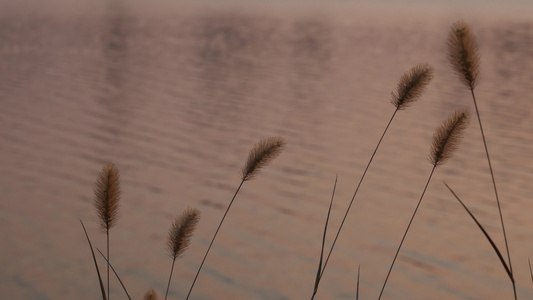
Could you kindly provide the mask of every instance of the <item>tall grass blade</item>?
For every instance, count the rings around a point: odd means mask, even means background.
[[[359,291],[360,275],[360,264],[358,267],[357,281],[356,296],[356,300],[360,299],[359,298]]]
[[[103,300],[107,300],[105,289],[103,284],[99,270],[99,269],[91,242],[85,227],[81,219],[80,218],[80,222],[82,226],[88,242],[91,250],[91,252],[95,266],[97,273],[100,286]]]
[[[193,208],[189,208],[174,220],[170,229],[166,246],[169,255],[172,259],[172,265],[165,295],[165,299],[167,299],[173,272],[175,261],[182,256],[184,252],[188,247],[190,243],[190,238],[191,238],[200,218],[200,210]]]
[[[387,283],[398,256],[405,239],[414,219],[417,212],[419,208],[426,191],[428,187],[435,170],[437,165],[434,165],[421,195],[409,222],[398,247],[390,267],[387,274],[381,290],[379,295],[378,300],[381,299]]]
[[[403,74],[399,81],[396,91],[393,94],[393,98],[391,102],[396,108],[393,113],[386,126],[371,156],[359,181],[337,232],[322,269],[321,278],[325,270],[328,262],[344,224],[348,214],[352,206],[356,196],[369,168],[390,126],[398,111],[406,108],[409,106],[419,98],[433,77],[433,68],[427,64],[420,64]]]
[[[529,269],[530,271],[532,281],[533,283],[533,270],[531,266],[530,258],[528,258]]]
[[[129,300],[131,300],[131,298],[127,290],[120,277],[114,268],[109,261],[101,251],[97,248],[96,248],[101,255],[106,261],[109,265],[115,275],[119,281]]]
[[[451,188],[444,182],[445,185],[453,195],[459,202],[463,207],[478,226],[489,242],[496,253],[500,261],[511,281],[514,282],[514,279],[513,274],[507,264],[500,251],[488,233],[481,224],[476,218],[473,214],[463,202]]]
[[[325,243],[328,224],[333,201],[336,189],[337,182],[338,176],[336,176],[334,185],[330,202],[328,210],[327,218],[325,223],[322,242],[321,248],[321,252],[320,257],[318,269],[316,277],[315,282],[314,290],[311,299],[315,299],[314,298],[317,292],[321,277],[322,263],[323,263],[324,249]]]
[[[429,160],[433,167],[427,181],[420,198],[410,220],[401,240],[394,257],[379,295],[378,300],[382,297],[385,288],[402,246],[414,219],[437,166],[441,165],[450,157],[458,145],[469,121],[469,111],[465,109],[458,109],[453,113],[438,127],[433,136],[433,140],[429,157]]]
[[[255,178],[261,168],[265,166],[280,154],[284,148],[286,144],[285,140],[280,137],[272,137],[261,140],[253,147],[248,156],[248,158],[244,166],[241,171],[242,173],[242,179],[227,208],[217,228],[193,281],[186,298],[188,300],[204,264],[210,250],[227,215],[232,205],[244,182]]]

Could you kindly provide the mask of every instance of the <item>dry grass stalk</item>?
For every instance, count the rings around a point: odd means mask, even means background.
[[[468,124],[470,115],[469,111],[466,109],[458,109],[447,118],[436,131],[433,136],[433,140],[429,159],[433,166],[425,186],[406,229],[398,247],[386,277],[380,293],[378,299],[379,300],[381,299],[391,273],[409,230],[418,211],[433,175],[438,165],[442,164],[450,157],[452,153],[457,147],[461,139],[464,130]]]
[[[236,197],[245,181],[252,179],[256,176],[260,169],[266,165],[281,153],[286,144],[283,138],[279,137],[272,137],[258,141],[252,149],[249,154],[246,162],[242,169],[242,179],[233,196],[214,234],[200,265],[185,300],[188,300],[190,296],[212,246],[225,219]]]
[[[458,21],[452,25],[448,40],[448,56],[454,70],[459,76],[462,82],[468,86],[472,91],[478,83],[479,71],[480,57],[476,40],[472,34],[468,25],[463,21]]]
[[[166,244],[169,256],[174,260],[182,256],[184,252],[190,244],[190,239],[192,236],[196,226],[198,224],[200,217],[200,211],[195,208],[187,208],[187,210],[174,220],[170,229],[167,244]]]
[[[457,147],[463,136],[463,133],[469,123],[470,117],[470,111],[467,109],[458,109],[445,120],[435,132],[433,136],[433,140],[429,157],[429,161],[435,166],[443,164],[453,153]]]
[[[150,288],[145,294],[143,298],[143,300],[157,300],[158,298],[157,294],[153,288]]]
[[[121,194],[120,185],[120,177],[118,169],[114,163],[110,163],[103,167],[103,168],[98,176],[94,190],[95,200],[94,202],[100,221],[101,228],[106,232],[115,225],[118,213],[119,203]]]
[[[434,72],[433,67],[425,63],[417,65],[407,72],[403,74],[398,83],[396,91],[392,93],[392,98],[391,103],[396,106],[396,108],[400,110],[409,107],[414,102],[418,100],[427,87],[427,86],[434,76]]]
[[[512,267],[510,251],[502,212],[497,188],[493,169],[483,128],[474,90],[478,80],[480,58],[476,42],[473,34],[471,34],[469,26],[464,21],[460,21],[453,24],[451,30],[448,41],[449,50],[448,54],[453,68],[459,76],[461,81],[470,89],[477,117],[484,146],[496,200],[506,248],[508,263],[512,274]],[[512,281],[515,299],[517,299],[516,286],[514,281]]]
[[[323,275],[331,255],[349,212],[353,204],[358,191],[383,140],[398,111],[406,108],[419,99],[422,94],[433,77],[433,67],[425,63],[422,63],[417,65],[410,70],[403,74],[398,83],[396,92],[393,92],[393,98],[391,102],[395,105],[396,108],[393,113],[388,122],[365,168],[342,220],[331,247],[324,263],[320,277]]]
[[[115,225],[118,214],[118,210],[121,192],[120,185],[120,177],[118,169],[115,164],[111,163],[104,166],[97,179],[94,191],[95,199],[94,203],[99,217],[102,230],[106,233],[107,239],[107,260],[110,260],[109,249],[109,230]],[[107,275],[108,297],[109,299],[109,263],[107,269]]]
[[[242,180],[245,181],[253,179],[257,175],[261,168],[265,166],[278,156],[284,148],[286,144],[284,140],[280,137],[271,137],[266,139],[260,140],[253,148],[250,152],[247,160],[245,164],[242,169]]]

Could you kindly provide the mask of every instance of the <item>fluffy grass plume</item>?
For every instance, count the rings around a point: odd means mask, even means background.
[[[169,234],[166,246],[169,256],[174,260],[182,256],[184,252],[190,244],[190,239],[192,236],[196,226],[198,224],[200,217],[200,211],[195,208],[187,208],[187,210],[185,211],[173,221],[171,228],[169,230]]]
[[[480,57],[476,40],[470,30],[468,24],[463,21],[458,21],[452,25],[448,40],[448,56],[451,64],[454,70],[459,76],[462,82],[472,90],[474,89],[478,82]]]
[[[153,288],[150,288],[145,294],[143,298],[143,300],[158,300],[157,294]]]
[[[281,153],[284,148],[286,144],[284,140],[280,137],[271,137],[261,140],[256,144],[250,152],[247,160],[245,164],[242,169],[242,180],[245,181],[253,179],[257,175],[261,168],[268,164]]]
[[[166,300],[167,298],[175,262],[177,258],[181,257],[190,244],[190,238],[191,238],[200,218],[200,211],[195,208],[188,208],[183,213],[174,220],[169,231],[169,234],[166,246],[169,255],[173,260],[165,297]]]
[[[434,72],[433,67],[425,63],[417,65],[401,76],[396,89],[392,94],[392,104],[396,106],[396,108],[400,110],[409,107],[413,102],[417,101],[426,89],[428,84],[434,77]]]
[[[121,195],[120,182],[120,177],[118,169],[115,164],[110,163],[104,166],[97,178],[94,190],[95,199],[94,202],[100,222],[101,228],[106,232],[115,225],[118,214],[119,203]]]
[[[453,153],[462,139],[464,130],[466,129],[470,119],[470,111],[467,109],[458,109],[447,118],[437,129],[434,134],[429,157],[429,161],[435,166],[443,164]]]

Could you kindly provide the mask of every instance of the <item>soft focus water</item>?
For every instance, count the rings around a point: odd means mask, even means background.
[[[498,184],[520,299],[532,299],[533,291],[527,260],[533,254],[532,129],[533,20],[497,12],[412,7],[340,5],[306,6],[301,5],[199,6],[181,4],[71,3],[50,2],[46,7],[26,0],[25,5],[4,5],[0,18],[0,299],[96,299],[100,297],[95,270],[79,220],[83,220],[96,247],[105,250],[105,236],[99,229],[92,202],[92,187],[102,165],[113,160],[121,171],[123,197],[118,224],[111,232],[111,261],[136,300],[151,286],[163,297],[171,262],[163,247],[172,219],[189,206],[201,209],[202,219],[185,256],[177,262],[169,298],[183,300],[219,221],[240,180],[240,170],[253,144],[263,137],[278,135],[287,139],[287,149],[253,181],[245,183],[230,212],[201,273],[191,299],[306,299],[311,295],[320,249],[321,236],[336,173],[339,178],[327,242],[329,246],[373,149],[394,109],[389,100],[401,74],[420,62],[434,65],[436,76],[421,101],[397,115],[363,183],[319,288],[318,299],[355,299],[357,266],[361,265],[360,299],[376,299],[395,251],[432,167],[426,160],[434,128],[457,107],[473,107],[469,91],[460,84],[446,60],[446,39],[450,25],[461,17],[471,24],[479,42],[482,59],[480,83],[476,91]],[[382,299],[512,299],[512,288],[499,261],[480,231],[443,185],[446,180],[467,203],[503,250],[503,237],[477,122],[472,122],[457,153],[447,164],[437,169]],[[126,299],[117,281],[112,278],[111,299]]]

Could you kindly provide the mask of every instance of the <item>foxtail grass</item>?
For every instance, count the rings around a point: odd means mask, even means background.
[[[421,96],[434,76],[434,71],[433,67],[426,63],[422,63],[415,66],[403,74],[399,80],[396,88],[392,95],[391,103],[394,105],[395,109],[386,126],[367,164],[359,181],[345,213],[323,266],[320,276],[322,278],[328,262],[349,212],[353,204],[360,187],[379,148],[391,124],[399,110],[403,110],[410,106],[421,98]],[[319,287],[317,286],[315,290]]]
[[[253,180],[261,170],[261,169],[267,165],[281,153],[285,147],[286,143],[284,139],[280,137],[270,137],[259,141],[250,151],[247,160],[241,170],[242,178],[241,176],[241,181],[228,206],[213,236],[209,246],[200,265],[187,295],[186,299],[190,299],[189,298],[207,257],[212,246],[225,219],[236,197],[245,181]]]
[[[466,109],[458,109],[453,113],[438,127],[434,133],[428,161],[432,164],[432,169],[425,186],[410,220],[401,240],[394,257],[379,295],[378,300],[381,299],[391,273],[399,253],[418,210],[437,166],[442,165],[445,161],[449,159],[457,147],[469,122],[470,116],[470,112]]]
[[[120,177],[118,169],[115,164],[109,163],[102,169],[97,179],[94,190],[95,199],[94,202],[99,219],[101,229],[105,232],[107,240],[106,244],[107,254],[106,259],[110,262],[110,255],[109,251],[110,247],[109,242],[109,234],[110,230],[116,223],[118,215],[119,203],[121,194],[120,183]],[[107,268],[107,294],[109,299],[109,265],[108,263]]]
[[[480,57],[476,40],[468,24],[463,21],[458,21],[452,25],[448,39],[448,55],[451,66],[459,77],[460,81],[470,90],[474,105],[482,139],[493,186],[493,189],[496,200],[501,224],[510,271],[513,271],[512,267],[510,251],[500,202],[496,182],[487,144],[477,103],[474,90],[478,83],[479,79],[479,73]],[[512,281],[515,299],[517,299],[516,288],[515,282]]]
[[[468,24],[463,21],[458,21],[452,25],[448,40],[448,57],[453,69],[459,77],[462,83],[472,90],[475,88],[478,82],[479,75],[480,55],[478,51],[478,46],[475,38],[472,33]]]
[[[193,208],[189,208],[185,211],[173,221],[171,228],[169,230],[169,234],[166,246],[167,246],[168,255],[173,259],[165,296],[165,300],[167,299],[175,263],[178,258],[181,257],[190,244],[190,238],[191,238],[200,218],[200,210]]]

